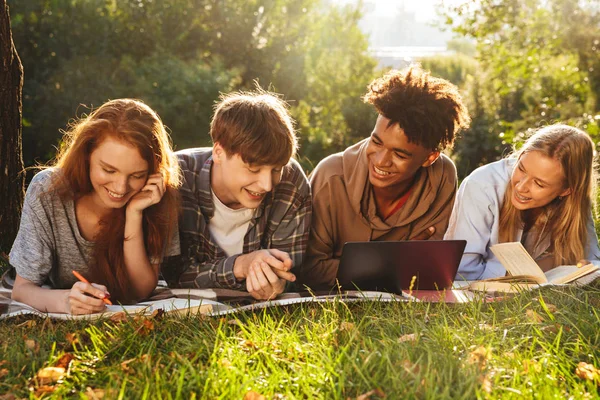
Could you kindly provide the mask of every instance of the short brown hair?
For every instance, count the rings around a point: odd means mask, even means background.
[[[456,133],[462,128],[468,128],[470,121],[470,117],[456,86],[444,79],[432,77],[428,71],[424,71],[419,65],[413,65],[402,71],[394,70],[368,84],[368,91],[363,98],[365,102],[373,105],[377,110],[379,114],[390,120],[389,126],[398,123],[408,138],[410,142],[428,148],[439,150],[452,146]]]
[[[257,165],[286,165],[296,152],[298,143],[292,119],[288,112],[288,104],[276,94],[259,89],[251,92],[236,92],[221,96],[219,101],[216,105],[210,128],[210,132],[213,143],[219,143],[229,155],[238,154],[245,163]]]

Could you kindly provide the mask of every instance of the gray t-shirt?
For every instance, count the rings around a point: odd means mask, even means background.
[[[47,284],[56,289],[69,289],[77,280],[71,272],[75,269],[88,277],[94,243],[83,238],[78,228],[75,210],[75,205],[72,199],[62,200],[56,191],[49,191],[54,179],[58,173],[57,169],[50,168],[42,171],[35,175],[27,190],[23,207],[20,225],[18,233],[10,253],[10,261],[20,276],[39,285]],[[179,255],[179,236],[175,235],[164,255]]]

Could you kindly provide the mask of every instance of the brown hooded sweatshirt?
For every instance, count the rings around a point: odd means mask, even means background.
[[[310,178],[313,195],[313,211],[312,228],[308,245],[306,261],[297,273],[299,283],[314,288],[326,285],[330,287],[334,284],[344,243],[351,241],[378,241],[407,240],[423,232],[433,225],[436,230],[431,239],[442,239],[447,228],[457,188],[457,178],[455,166],[451,160],[443,154],[429,167],[420,169],[417,173],[408,199],[403,207],[383,221],[378,215],[371,185],[368,179],[368,163],[365,151],[369,139],[365,139],[342,152],[327,157],[318,164]]]

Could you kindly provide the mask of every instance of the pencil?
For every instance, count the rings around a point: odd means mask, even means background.
[[[89,284],[91,283],[84,277],[79,273],[77,271],[73,270],[72,272],[79,281]],[[104,297],[103,299],[102,297],[103,302],[108,305],[112,305],[112,303],[108,298]]]

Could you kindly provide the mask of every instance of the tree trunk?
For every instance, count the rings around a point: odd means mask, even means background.
[[[24,197],[24,181],[21,132],[22,128],[22,102],[23,68],[12,39],[9,11],[6,0],[0,0],[0,156],[0,250],[8,253],[17,234]]]

